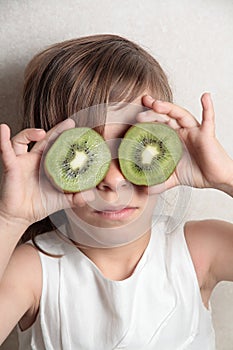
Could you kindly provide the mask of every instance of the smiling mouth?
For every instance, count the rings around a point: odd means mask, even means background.
[[[99,211],[100,210],[96,210],[95,213],[97,215],[100,217],[111,220],[120,220],[129,218],[138,208],[136,207],[126,207],[124,208],[110,208]]]

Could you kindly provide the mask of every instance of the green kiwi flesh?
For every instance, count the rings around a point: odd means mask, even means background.
[[[134,184],[150,186],[165,182],[171,175],[174,171],[182,155],[182,144],[175,130],[164,124],[147,122],[134,124],[126,133],[122,141],[118,150],[118,154],[120,167],[123,174],[127,180]]]
[[[73,193],[83,191],[97,186],[104,178],[109,168],[111,160],[111,154],[109,149],[102,136],[92,129],[85,127],[80,128],[75,128],[64,131],[54,142],[46,154],[44,162],[45,173],[54,185],[57,188],[64,192]]]

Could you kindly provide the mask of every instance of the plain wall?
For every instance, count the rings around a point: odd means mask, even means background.
[[[30,58],[36,53],[52,43],[75,37],[97,33],[113,33],[128,37],[141,45],[157,58],[167,73],[174,93],[175,102],[190,110],[200,120],[201,115],[200,96],[205,91],[210,91],[215,105],[217,131],[217,135],[222,144],[233,158],[233,144],[232,140],[233,120],[232,114],[233,106],[233,0],[227,0],[145,0],[141,1],[129,0],[97,0],[40,0],[0,0],[0,122],[6,122],[11,126],[13,135],[19,130],[21,121],[18,113],[19,101],[19,95],[22,85],[23,71]],[[214,323],[216,331],[218,350],[228,350],[233,349],[233,284],[223,282],[216,289],[212,297],[212,304]],[[186,215],[186,219],[197,219],[214,218],[232,221],[233,215],[233,200],[226,195],[214,190],[192,190],[191,200]],[[18,349],[13,335],[13,341],[7,341],[0,349],[11,350]]]

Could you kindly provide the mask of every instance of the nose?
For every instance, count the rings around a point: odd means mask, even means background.
[[[117,159],[113,159],[111,162],[109,169],[105,177],[102,181],[97,187],[99,190],[106,191],[114,191],[114,192],[118,191],[123,188],[128,186],[128,181],[126,180],[121,172],[118,161]]]

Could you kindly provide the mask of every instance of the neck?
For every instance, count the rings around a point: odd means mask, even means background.
[[[105,277],[114,280],[122,280],[130,276],[133,272],[144,252],[149,242],[151,233],[152,212],[150,215],[142,215],[136,220],[122,226],[113,228],[99,227],[95,227],[84,222],[76,215],[69,211],[68,232],[68,236],[77,246],[99,269]]]
[[[133,273],[145,250],[148,245],[150,238],[150,232],[147,232],[146,234],[134,241],[125,245],[119,247],[109,248],[99,248],[85,247],[79,248],[98,268],[102,272],[103,276],[109,279],[114,280],[123,280],[131,276]]]

